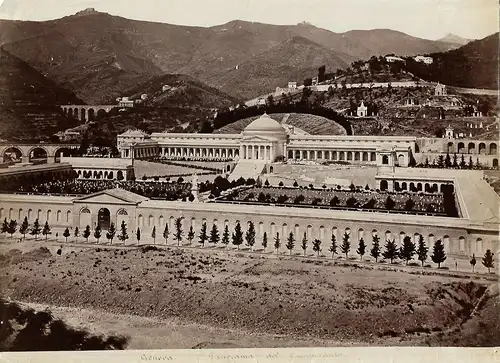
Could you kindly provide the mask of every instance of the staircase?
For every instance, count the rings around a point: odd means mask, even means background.
[[[241,177],[245,179],[251,178],[256,179],[261,175],[263,171],[267,161],[261,160],[239,160],[236,166],[232,172],[229,176],[229,180],[231,181],[239,179]]]

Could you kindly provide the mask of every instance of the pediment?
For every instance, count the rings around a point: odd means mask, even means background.
[[[272,142],[278,140],[276,139],[271,137],[255,136],[251,136],[247,137],[243,137],[242,141],[247,142]]]
[[[98,192],[75,199],[74,202],[94,203],[101,204],[123,204],[136,205],[143,201],[149,200],[147,198],[139,195],[119,188],[115,188]]]

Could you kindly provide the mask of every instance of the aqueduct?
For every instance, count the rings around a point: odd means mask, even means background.
[[[59,162],[61,156],[70,156],[70,150],[74,150],[79,148],[79,144],[54,144],[34,143],[32,144],[0,144],[0,155],[2,158],[1,162],[14,162],[29,163],[40,162],[54,163]]]
[[[62,108],[64,114],[69,117],[73,117],[78,119],[81,121],[91,121],[95,120],[97,116],[103,113],[107,113],[114,108],[119,107],[116,105],[61,105],[61,110]]]

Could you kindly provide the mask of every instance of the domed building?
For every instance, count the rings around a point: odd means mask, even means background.
[[[283,157],[284,153],[285,145],[287,141],[287,132],[281,124],[264,113],[261,117],[253,121],[243,130],[242,135],[241,143],[243,151],[240,158],[247,159],[251,159],[273,161],[278,157]]]

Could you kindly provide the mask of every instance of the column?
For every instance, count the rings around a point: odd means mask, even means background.
[[[318,158],[318,154],[317,150],[315,150],[313,151],[314,155],[314,160],[317,160]]]

